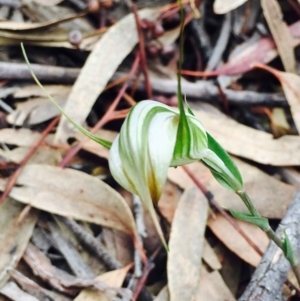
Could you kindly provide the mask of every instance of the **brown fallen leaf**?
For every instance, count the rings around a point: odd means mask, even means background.
[[[220,214],[216,214],[216,218],[209,218],[208,222],[208,226],[212,231],[229,249],[246,262],[255,267],[260,263],[261,257],[247,242],[231,224]],[[269,240],[266,234],[261,229],[256,226],[252,224],[241,221],[235,220],[239,225],[250,238],[260,249],[263,253],[265,251],[269,243]]]
[[[210,273],[203,267],[201,267],[201,270],[199,282],[198,289],[194,300],[197,301],[209,300],[210,301],[219,301],[223,300],[230,301],[234,301],[236,300],[225,283],[223,279],[218,271],[214,271]]]
[[[257,168],[239,160],[235,159],[235,161],[242,175],[244,181],[245,189],[248,193],[258,211],[265,217],[281,219],[285,213],[288,206],[296,192],[296,188],[291,185],[286,184],[273,177],[266,174]],[[199,162],[188,165],[188,167],[207,189],[211,191],[215,198],[215,199],[222,207],[238,211],[248,212],[244,204],[236,194],[220,185],[214,178],[206,167]],[[185,189],[195,185],[194,183],[183,170],[182,168],[173,169],[169,169],[168,179]]]
[[[10,195],[18,201],[39,209],[64,216],[80,220],[87,221],[116,229],[131,235],[132,239],[136,237],[136,232],[134,219],[130,210],[124,199],[112,188],[100,180],[82,172],[70,169],[62,169],[58,167],[32,164],[34,165],[27,165],[22,172],[17,181],[18,186],[13,188]],[[0,182],[1,190],[5,187],[6,181],[1,178]]]
[[[249,0],[215,0],[213,5],[213,9],[215,14],[225,14],[235,9],[243,4]]]
[[[31,210],[24,218],[20,224],[18,224],[19,213],[20,214],[24,207],[23,205],[8,197],[0,207],[0,226],[1,230],[0,235],[0,288],[8,281],[9,277],[9,269],[15,268],[21,258],[32,235],[35,224],[37,220],[38,210]]]
[[[241,124],[234,120],[222,114],[213,114],[201,111],[194,111],[195,115],[202,123],[206,129],[229,153],[249,159],[259,163],[277,166],[287,166],[300,165],[300,156],[298,155],[300,147],[300,137],[298,136],[287,135],[274,140],[272,135],[249,127]]]
[[[261,68],[271,73],[279,80],[281,84],[288,102],[290,106],[293,118],[294,121],[298,131],[299,134],[300,132],[300,93],[299,89],[300,81],[300,77],[296,74],[284,72],[282,72],[268,66],[260,64],[254,64],[255,67]],[[300,164],[296,164],[294,165],[298,165]]]
[[[201,256],[203,248],[204,235],[208,211],[208,205],[205,196],[196,188],[192,188],[185,191],[179,203],[173,220],[169,243],[170,252],[169,253],[167,267],[169,292],[171,301],[188,301],[192,300],[195,294],[200,274],[200,269],[202,261]]]
[[[132,264],[128,265],[123,268],[105,273],[95,278],[97,279],[94,280],[100,281],[111,287],[115,287],[117,288],[121,287],[127,274],[132,266]],[[107,295],[101,292],[89,289],[85,289],[80,292],[80,294],[73,300],[76,301],[111,301],[111,299],[107,297]]]
[[[98,42],[89,56],[78,77],[72,89],[67,101],[65,108],[65,112],[75,121],[82,125],[99,95],[104,89],[106,85],[120,64],[138,42],[138,37],[136,28],[136,24],[133,13],[131,13],[109,28],[109,29]],[[74,129],[65,118],[62,118],[58,127],[55,138],[55,142],[65,142],[74,131]],[[145,18],[151,21],[155,21],[160,13],[160,9],[146,9],[139,11],[140,18]]]
[[[261,0],[261,5],[267,22],[271,32],[277,48],[279,54],[285,69],[287,72],[296,73],[296,62],[293,45],[292,38],[287,25],[284,21],[282,12],[279,4],[277,0]]]

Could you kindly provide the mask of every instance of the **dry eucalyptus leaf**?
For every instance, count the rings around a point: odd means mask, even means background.
[[[243,177],[245,188],[251,198],[254,205],[261,214],[266,217],[281,219],[284,215],[288,206],[296,192],[296,188],[291,185],[286,184],[278,180],[274,177],[268,175],[251,165],[236,159],[234,159]],[[224,207],[233,210],[247,212],[246,206],[235,193],[221,186],[214,178],[209,170],[201,163],[197,162],[187,166],[190,170],[201,182],[206,188],[212,192],[217,202]],[[168,179],[185,189],[195,185],[194,183],[182,168],[169,168]]]
[[[109,28],[109,29],[98,42],[89,56],[78,77],[73,87],[66,104],[65,111],[73,120],[80,124],[84,122],[96,100],[120,64],[138,42],[138,38],[135,19],[132,13],[131,13]],[[56,142],[66,142],[74,129],[65,118],[62,118],[58,127],[55,138]],[[151,21],[155,21],[160,13],[160,9],[146,9],[139,11],[140,18],[145,18]]]
[[[212,231],[229,249],[246,262],[255,267],[260,263],[261,257],[248,243],[234,227],[221,215],[217,214],[215,218],[210,218],[208,221],[208,226]],[[269,243],[269,240],[265,232],[256,226],[252,224],[237,220],[236,221],[238,224],[247,235],[260,249],[263,253],[265,251]]]
[[[218,271],[214,271],[210,273],[203,267],[201,267],[201,271],[200,276],[198,289],[194,300],[197,301],[209,300],[210,301],[219,301],[223,300],[230,301],[234,301],[236,300],[225,283],[223,279]]]
[[[13,198],[22,203],[29,204],[33,207],[56,214],[109,227],[125,232],[135,238],[136,232],[134,219],[130,210],[124,199],[112,188],[100,180],[82,172],[70,169],[62,169],[58,167],[32,164],[34,165],[26,165],[17,181],[17,186],[13,188],[10,194]],[[6,181],[2,179],[0,185],[2,189],[6,186]]]
[[[212,247],[210,245],[206,239],[204,239],[203,247],[203,251],[202,258],[209,267],[213,270],[220,270],[222,267],[218,258]]]
[[[39,148],[29,160],[29,164],[35,163],[36,164],[44,164],[57,166],[61,161],[62,160],[62,156],[59,150],[57,149],[52,148],[43,145]],[[11,150],[9,150],[5,151],[0,149],[0,156],[4,158],[9,161],[15,162],[16,163],[20,163],[28,153],[30,151],[30,147],[18,147]]]
[[[6,119],[8,123],[12,124],[16,126],[23,126],[25,122],[29,125],[33,125],[38,124],[53,118],[60,114],[57,108],[46,98],[34,98],[25,102],[17,103],[16,106],[16,110],[9,114]],[[67,95],[62,95],[54,97],[54,98],[60,106],[64,106],[66,102]]]
[[[202,261],[201,258],[208,211],[208,204],[204,195],[196,188],[192,188],[185,191],[178,205],[173,221],[170,235],[169,246],[170,250],[168,258],[167,268],[168,278],[168,284],[171,301],[191,301],[196,291],[200,274],[200,269]]]
[[[0,207],[0,226],[1,230],[0,235],[0,288],[7,282],[10,277],[8,273],[9,269],[15,268],[21,258],[32,235],[35,224],[36,224],[38,211],[32,210],[25,216],[23,220],[19,223],[18,219],[20,214],[24,207],[23,205],[8,197]]]
[[[272,135],[249,127],[241,124],[234,120],[224,115],[215,115],[210,113],[199,111],[194,111],[197,118],[201,121],[205,128],[229,153],[249,159],[262,164],[278,166],[287,166],[300,165],[300,158],[299,154],[300,144],[300,137],[298,136],[287,135],[274,140]]]
[[[94,280],[100,281],[106,284],[111,287],[117,287],[117,288],[121,287],[127,274],[132,266],[133,265],[128,265],[123,268],[105,273],[95,278],[97,279]],[[80,294],[73,300],[76,301],[111,301],[111,299],[107,297],[107,295],[101,292],[89,289],[85,289],[80,292]]]
[[[37,140],[40,136],[40,133],[32,131],[28,129],[23,128],[19,129],[6,128],[0,130],[0,141],[1,143],[15,145],[25,147],[29,147],[33,145]]]
[[[263,9],[264,15],[268,24],[277,48],[279,54],[285,69],[288,72],[296,73],[296,62],[293,45],[292,38],[287,25],[283,20],[283,15],[279,4],[277,0],[261,0],[261,5]]]
[[[45,94],[38,85],[29,85],[24,87],[23,87],[14,93],[14,98],[20,98],[39,97],[45,97]],[[70,92],[71,88],[71,86],[65,85],[44,85],[44,87],[48,92],[50,94],[54,97],[58,95],[66,95]]]
[[[214,2],[213,9],[215,14],[225,14],[235,9],[248,1],[246,0],[215,0]]]

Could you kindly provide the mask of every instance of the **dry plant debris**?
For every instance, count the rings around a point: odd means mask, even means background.
[[[247,223],[233,220],[228,210],[245,211],[245,206],[237,197],[219,185],[208,170],[200,163],[194,163],[184,168],[170,168],[164,191],[156,209],[159,220],[170,248],[168,253],[162,246],[149,213],[138,206],[132,195],[116,184],[108,169],[108,150],[77,133],[64,117],[59,119],[59,112],[33,81],[20,49],[23,41],[34,71],[46,89],[74,120],[102,138],[113,141],[117,135],[123,120],[135,103],[149,98],[171,106],[177,106],[177,66],[179,54],[180,15],[177,1],[49,0],[0,0],[0,191],[0,300],[22,300],[92,301],[107,300],[175,301],[276,300],[300,300],[300,291],[282,255],[262,231]],[[300,96],[299,87],[300,1],[266,0],[183,0],[185,19],[182,89],[197,118],[231,155],[242,173],[246,187],[261,215],[272,219],[272,226],[282,232],[281,219],[293,236],[293,243],[300,255],[298,223],[300,175]]]

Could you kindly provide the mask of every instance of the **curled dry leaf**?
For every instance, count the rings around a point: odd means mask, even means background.
[[[34,165],[26,165],[17,181],[18,187],[14,187],[10,194],[13,198],[22,203],[29,204],[33,207],[46,211],[75,219],[86,221],[120,230],[130,235],[134,238],[136,237],[136,232],[134,219],[128,205],[122,197],[112,188],[100,180],[82,172],[70,169],[62,169],[58,167],[43,165]],[[0,182],[1,190],[5,187],[6,181],[2,179]]]
[[[215,0],[214,3],[213,7],[214,13],[219,14],[225,14],[235,9],[243,4],[249,0]]]
[[[300,76],[297,75],[292,73],[282,72],[268,66],[260,64],[256,64],[253,66],[258,67],[264,69],[268,71],[274,75],[279,80],[281,84],[288,102],[290,106],[294,122],[298,131],[299,134],[300,132],[300,93],[299,89],[300,83]],[[293,164],[296,165],[300,165],[298,164]]]
[[[208,221],[208,226],[217,237],[233,252],[239,257],[253,266],[257,267],[261,259],[261,257],[248,243],[230,223],[221,215],[217,214],[215,218],[210,218]],[[269,240],[265,232],[256,226],[252,224],[241,221],[236,220],[237,223],[248,236],[260,249],[263,253],[265,251],[269,243]]]
[[[287,135],[275,140],[272,135],[249,127],[241,124],[223,114],[219,114],[217,115],[201,111],[194,111],[196,116],[203,124],[206,129],[229,153],[249,159],[262,164],[277,166],[287,166],[300,165],[300,158],[299,154],[300,144],[300,137],[298,136]]]
[[[24,218],[19,224],[18,221],[19,215],[25,206],[8,197],[0,207],[0,226],[1,230],[0,235],[0,248],[1,252],[0,261],[0,288],[6,283],[9,278],[9,270],[15,268],[21,258],[32,235],[35,224],[37,220],[37,210],[31,210]]]
[[[261,5],[263,9],[264,15],[266,19],[274,40],[279,54],[285,69],[288,72],[296,73],[296,62],[293,45],[292,38],[287,25],[284,21],[282,12],[279,4],[277,0],[261,0]]]
[[[185,191],[179,203],[173,220],[170,237],[169,246],[170,250],[168,258],[167,268],[168,278],[168,284],[171,301],[191,301],[196,291],[200,274],[202,247],[203,247],[204,235],[208,211],[208,205],[205,196],[196,188],[192,188]]]
[[[68,98],[65,108],[65,112],[75,121],[80,124],[84,122],[96,100],[120,64],[138,42],[138,38],[135,19],[133,14],[131,13],[109,28],[109,29],[97,43],[85,63],[76,81]],[[55,140],[61,142],[65,142],[74,130],[74,129],[63,116],[58,127]],[[151,21],[155,21],[160,13],[160,9],[146,9],[139,11],[140,18],[145,18]]]

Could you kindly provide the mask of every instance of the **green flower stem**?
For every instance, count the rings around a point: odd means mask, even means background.
[[[250,198],[246,192],[244,191],[237,191],[236,193],[242,200],[251,214],[256,217],[261,217],[261,216],[257,210],[254,206]]]
[[[257,217],[262,217],[254,206],[250,198],[246,192],[244,191],[239,191],[235,193],[242,199],[242,200],[248,209],[252,216]],[[272,229],[273,228],[269,227],[268,228],[265,232],[269,238],[271,240],[282,250],[285,255],[284,245],[283,242],[278,236]],[[293,252],[288,256],[286,256],[287,260],[289,261],[293,271],[300,286],[300,271],[297,265],[295,258],[294,252]]]
[[[294,252],[292,252],[291,256],[287,257],[286,255],[286,259],[289,261],[293,271],[297,280],[299,285],[300,285],[300,271],[298,267],[295,259]],[[269,230],[265,231],[268,236],[283,252],[284,254],[284,249],[282,240],[278,237],[276,233],[270,228]]]

